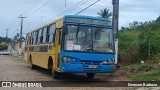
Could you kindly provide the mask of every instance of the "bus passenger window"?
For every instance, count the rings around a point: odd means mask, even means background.
[[[34,32],[34,37],[33,35],[34,40],[33,44],[36,44],[36,38],[37,32]]]
[[[46,43],[46,37],[47,27],[45,27],[43,31],[43,42],[41,43]]]
[[[42,29],[40,29],[38,35],[38,44],[42,43],[40,42],[42,33]]]
[[[34,34],[32,31],[31,36],[31,44],[33,44],[34,40],[33,36]]]
[[[38,42],[39,30],[35,32],[37,33],[36,36],[36,44],[38,44]]]
[[[49,30],[50,28],[49,37],[49,42],[54,42],[55,40],[54,34],[55,32],[55,24],[51,24],[53,25],[50,25]]]
[[[46,38],[46,43],[50,42],[49,41],[49,28],[47,26]]]
[[[43,28],[41,33],[40,42],[41,43],[43,43],[43,34],[44,28]]]

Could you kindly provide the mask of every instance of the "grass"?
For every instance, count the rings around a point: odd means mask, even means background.
[[[132,72],[132,76],[127,77],[130,79],[134,81],[160,81],[160,67],[158,64],[155,68],[155,66],[151,64],[133,64],[131,65],[122,67],[124,68],[122,69],[126,71],[126,72]],[[137,70],[138,71],[134,72],[131,71],[135,71],[133,70]]]
[[[148,64],[133,64],[131,65],[122,67],[124,68],[122,69],[127,70],[135,68],[148,69],[152,68],[152,66]]]
[[[17,60],[18,63],[22,63],[27,64],[27,63],[22,57],[18,57]]]
[[[22,57],[14,56],[7,56],[14,60],[18,63],[22,63],[27,64],[27,63]]]
[[[160,74],[160,68],[157,69],[151,72],[143,73],[139,73],[134,75],[130,77],[131,80],[138,81],[160,81],[160,76],[159,78]]]

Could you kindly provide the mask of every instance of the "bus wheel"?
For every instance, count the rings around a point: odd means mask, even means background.
[[[51,69],[52,73],[52,78],[54,79],[58,79],[59,77],[59,72],[55,71],[53,67],[53,65]]]
[[[35,66],[32,62],[32,58],[30,56],[30,67],[31,69],[35,69]]]
[[[92,79],[94,78],[95,73],[87,73],[87,78]]]

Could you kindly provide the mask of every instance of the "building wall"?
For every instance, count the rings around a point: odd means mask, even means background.
[[[15,50],[18,51],[19,49],[20,42],[16,42],[15,45],[16,46]],[[24,50],[25,46],[25,41],[23,41],[22,44],[22,50]]]

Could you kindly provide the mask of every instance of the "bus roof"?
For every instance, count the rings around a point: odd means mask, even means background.
[[[30,33],[36,31],[41,28],[49,25],[50,24],[51,24],[63,19],[64,18],[68,18],[66,17],[70,18],[68,17],[73,18],[78,18],[91,19],[98,20],[107,21],[111,21],[111,20],[104,18],[96,17],[92,16],[78,15],[66,15],[62,17],[48,23],[43,25],[43,26],[40,27],[33,30],[27,33]]]
[[[91,16],[78,15],[66,15],[63,17],[67,18],[68,17],[72,18],[70,17],[75,18],[82,18],[89,19],[102,20],[106,20],[104,21],[108,20],[106,21],[111,21],[111,20],[104,18],[97,17]]]
[[[53,21],[50,21],[50,22],[43,25],[27,33],[31,33],[40,29],[49,25],[57,22],[58,21],[62,20],[64,18],[62,17],[59,18]]]

